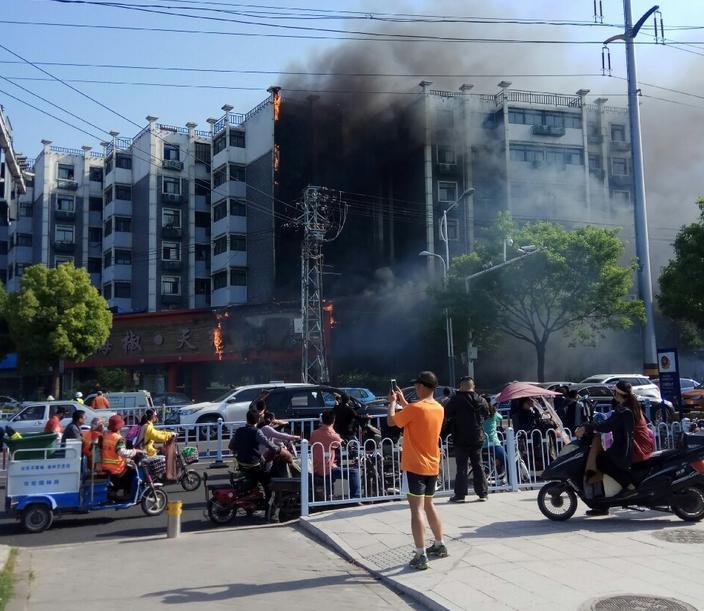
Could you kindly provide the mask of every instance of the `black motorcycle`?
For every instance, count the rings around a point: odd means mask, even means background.
[[[538,505],[542,513],[551,520],[564,521],[573,516],[577,508],[578,497],[592,509],[602,510],[614,507],[631,508],[646,508],[671,512],[683,520],[695,522],[704,519],[704,436],[682,434],[675,449],[654,452],[648,460],[632,465],[631,470],[636,486],[635,494],[626,499],[613,497],[620,487],[613,479],[604,474],[603,482],[588,485],[585,473],[591,438],[587,435],[563,447],[558,457],[544,471],[542,476],[547,482],[538,493]]]

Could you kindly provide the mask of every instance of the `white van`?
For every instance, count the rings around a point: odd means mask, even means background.
[[[146,409],[154,409],[154,404],[150,392],[146,390],[140,390],[129,392],[109,392],[105,393],[110,405],[109,409],[114,412],[120,414],[124,419],[126,424],[132,424],[140,420]],[[94,393],[85,398],[86,405],[90,405],[95,397]],[[161,423],[165,418],[165,414],[162,409],[162,413],[159,414]]]

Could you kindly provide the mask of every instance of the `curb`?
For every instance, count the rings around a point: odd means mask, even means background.
[[[441,604],[432,597],[406,585],[402,584],[387,576],[380,570],[372,566],[356,553],[345,548],[344,544],[334,535],[326,533],[310,522],[308,517],[301,517],[298,522],[301,529],[348,561],[364,569],[392,590],[407,596],[417,603],[421,604],[425,608],[435,611],[445,611],[451,608]]]

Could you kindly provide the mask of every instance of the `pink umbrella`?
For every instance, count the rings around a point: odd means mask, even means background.
[[[530,397],[553,397],[561,394],[524,382],[513,382],[504,387],[502,391],[496,396],[495,403],[504,403],[514,399]]]

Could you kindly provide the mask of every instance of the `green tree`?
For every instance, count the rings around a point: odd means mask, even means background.
[[[696,201],[700,211],[699,221],[681,228],[674,241],[674,257],[664,269],[660,277],[660,293],[658,297],[659,306],[665,315],[675,320],[694,325],[698,331],[704,330],[704,302],[701,297],[704,286],[704,197]]]
[[[592,343],[607,329],[624,329],[645,318],[643,302],[629,298],[636,264],[625,267],[619,264],[624,249],[617,230],[586,227],[570,231],[555,223],[541,222],[512,228],[505,217],[501,217],[493,236],[494,252],[487,247],[473,255],[452,260],[449,299],[455,319],[464,320],[481,346],[501,333],[532,345],[536,351],[537,375],[540,381],[544,380],[546,354],[550,338],[556,333],[563,333],[574,343]],[[535,246],[539,251],[512,264],[472,280],[469,295],[460,279],[470,274],[492,266],[500,261],[498,249],[509,234],[516,244]]]
[[[52,370],[52,391],[57,397],[59,392],[59,361],[64,360],[82,361],[91,356],[108,338],[112,325],[112,315],[105,300],[91,284],[89,276],[85,269],[76,267],[71,263],[65,263],[52,270],[41,264],[31,266],[24,271],[19,292],[8,294],[4,300],[4,315],[7,321],[10,337],[18,348],[22,362],[28,364],[31,369],[38,371]]]

